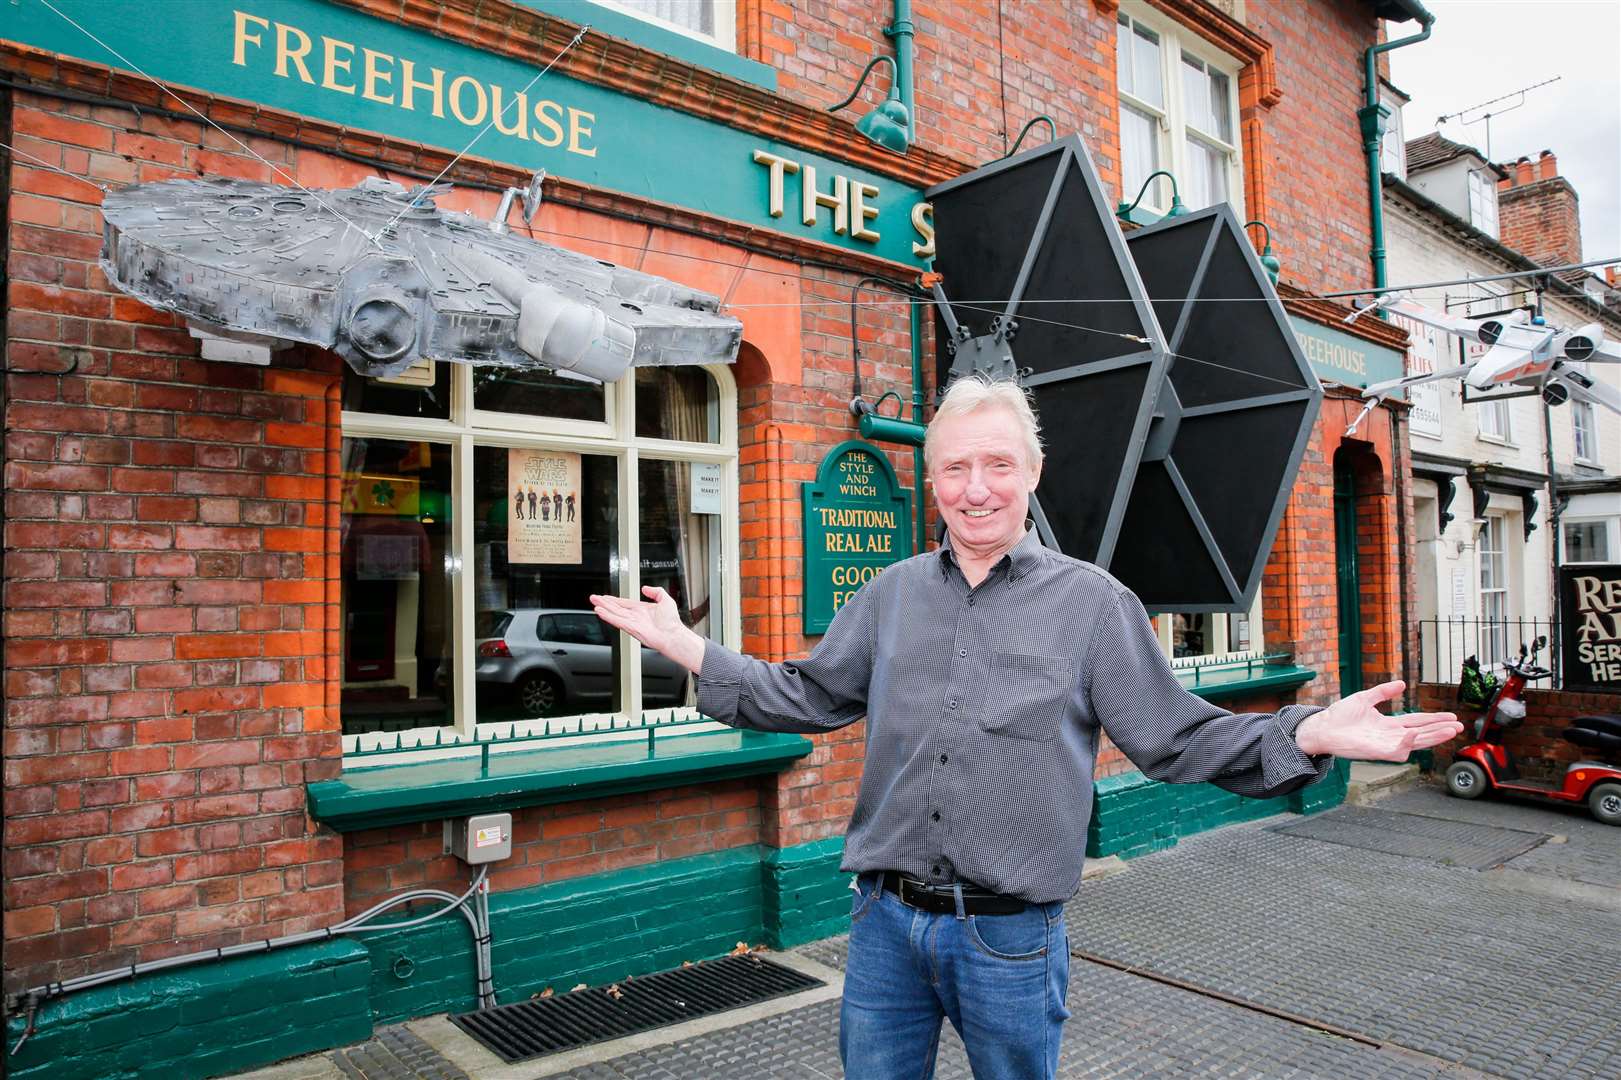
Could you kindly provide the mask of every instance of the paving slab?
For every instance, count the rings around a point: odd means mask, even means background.
[[[1444,865],[1486,870],[1498,867],[1551,839],[1549,834],[1361,806],[1345,806],[1331,813],[1289,820],[1269,827],[1272,832],[1438,862]]]

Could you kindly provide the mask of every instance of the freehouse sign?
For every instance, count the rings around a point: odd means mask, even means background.
[[[802,485],[804,516],[804,634],[825,633],[837,611],[886,567],[911,555],[909,502],[884,454],[875,447],[860,441],[848,441],[835,448],[821,463],[815,482]]]

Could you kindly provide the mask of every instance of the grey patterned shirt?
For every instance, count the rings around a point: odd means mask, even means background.
[[[773,665],[708,642],[699,679],[698,709],[738,728],[816,733],[868,718],[863,776],[845,847],[844,871],[896,870],[937,883],[960,879],[1036,903],[1067,899],[1078,889],[1082,871],[1100,726],[1145,775],[1169,782],[1209,781],[1244,796],[1269,797],[1296,791],[1324,775],[1333,759],[1307,757],[1296,745],[1292,732],[1316,708],[1290,705],[1277,714],[1232,714],[1190,693],[1175,679],[1139,600],[1098,567],[1043,548],[1032,531],[972,589],[947,547],[890,566],[842,607],[809,659]]]

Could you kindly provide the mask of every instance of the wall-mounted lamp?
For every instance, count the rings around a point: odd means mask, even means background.
[[[894,59],[887,55],[878,55],[866,66],[850,95],[839,103],[828,108],[828,112],[835,112],[851,104],[860,93],[867,77],[875,66],[882,62],[889,65],[892,81],[888,97],[873,111],[856,122],[855,130],[878,145],[901,154],[907,153],[910,143],[909,129],[910,115],[900,97],[898,68]]]
[[[1003,157],[1010,157],[1017,153],[1023,139],[1037,123],[1044,123],[1050,128],[1052,142],[1058,138],[1055,123],[1051,117],[1044,114],[1038,114],[1023,127],[1011,148]]]
[[[1117,216],[1129,220],[1132,213],[1145,196],[1149,186],[1156,177],[1164,177],[1171,183],[1172,201],[1165,217],[1172,218],[1187,214],[1188,210],[1180,198],[1174,175],[1167,170],[1156,170],[1146,177],[1136,199],[1129,203],[1122,201],[1117,207]]]
[[[1274,255],[1271,244],[1269,227],[1262,220],[1254,219],[1245,223],[1246,230],[1252,226],[1257,226],[1263,229],[1265,236],[1264,247],[1260,254],[1260,261],[1274,287],[1278,283],[1281,267],[1281,261]]]

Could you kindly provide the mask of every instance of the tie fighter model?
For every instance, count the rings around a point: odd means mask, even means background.
[[[1389,394],[1414,386],[1446,379],[1461,379],[1468,387],[1484,391],[1519,385],[1537,393],[1550,405],[1562,405],[1571,398],[1601,405],[1621,415],[1621,392],[1594,378],[1577,366],[1586,363],[1621,363],[1621,342],[1607,339],[1602,327],[1595,322],[1574,331],[1563,331],[1522,310],[1482,319],[1465,318],[1431,309],[1395,293],[1388,293],[1344,319],[1347,324],[1374,310],[1386,310],[1488,348],[1483,355],[1464,364],[1378,383],[1365,388],[1367,403],[1357,422]],[[1355,422],[1346,433],[1355,431]]]
[[[1123,236],[1082,142],[1072,134],[929,189],[936,225],[937,386],[971,374],[1018,381],[1034,398],[1045,428],[1046,462],[1029,510],[1044,545],[1106,568],[1156,611],[1237,611],[1251,606],[1323,394],[1299,348],[1281,305],[1232,210],[1224,205],[1162,221]]]

